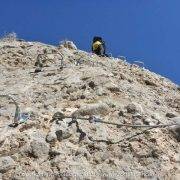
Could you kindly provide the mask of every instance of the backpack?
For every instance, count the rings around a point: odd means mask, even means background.
[[[102,42],[103,42],[102,38],[100,37],[95,36],[93,39],[93,43],[97,41]]]

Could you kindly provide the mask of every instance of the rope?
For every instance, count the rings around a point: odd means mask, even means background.
[[[59,120],[62,120],[66,118],[70,118],[74,119],[75,118],[81,120],[89,121],[90,123],[94,122],[106,124],[113,125],[117,126],[118,128],[121,127],[125,126],[126,127],[144,128],[150,128],[148,127],[154,128],[158,128],[171,127],[169,126],[179,125],[176,123],[169,124],[165,124],[149,125],[137,125],[129,124],[119,123],[115,123],[107,121],[103,121],[103,120],[94,116],[88,117],[90,118],[78,117],[70,116],[66,116],[63,114],[61,114],[61,118],[60,116]]]
[[[77,130],[80,134],[79,142],[85,138],[83,137],[87,136],[89,139],[90,140],[94,142],[103,142],[107,144],[116,144],[133,139],[133,138],[143,134],[155,128],[163,128],[172,126],[177,125],[179,124],[175,123],[171,124],[167,124],[149,125],[138,125],[126,124],[116,123],[105,121],[104,121],[101,119],[94,116],[92,116],[88,118],[80,117],[66,116],[62,113],[59,112],[58,115],[57,119],[56,118],[52,120],[61,120],[61,121],[65,118],[72,118],[72,120],[69,124],[70,127],[74,122],[76,124]],[[89,136],[84,132],[83,131],[80,127],[77,120],[82,120],[89,121],[91,123],[95,122],[100,123],[108,124],[117,126],[118,128],[123,126],[127,127],[144,128],[149,128],[144,130],[143,130],[140,132],[134,134],[130,136],[124,138],[117,141],[104,140],[100,139],[94,139],[90,136]]]
[[[149,128],[140,132],[127,137],[117,141],[104,140],[100,140],[94,139],[91,137],[89,137],[90,140],[94,142],[104,142],[108,144],[116,144],[126,141],[130,140],[135,137],[145,133],[149,131],[150,130],[155,129],[153,128],[158,128],[156,127],[152,127],[150,128]]]

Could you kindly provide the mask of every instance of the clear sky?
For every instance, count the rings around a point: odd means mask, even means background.
[[[91,41],[94,35],[98,35],[103,37],[107,43],[108,53],[112,53],[115,57],[119,55],[124,56],[131,62],[138,60],[145,62],[145,67],[170,79],[180,85],[180,0],[0,0],[0,35],[2,36],[4,33],[13,31],[17,33],[18,37],[30,41],[39,41],[56,45],[65,38],[74,41],[78,48],[86,51],[90,51],[90,47]]]

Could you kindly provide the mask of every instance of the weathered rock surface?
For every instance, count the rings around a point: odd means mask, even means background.
[[[29,119],[16,127],[7,126],[12,123],[14,115],[14,107],[13,102],[8,99],[0,97],[0,179],[76,179],[174,179],[178,179],[180,172],[179,157],[180,147],[179,140],[180,92],[177,86],[169,80],[146,69],[128,63],[119,59],[104,57],[99,57],[93,54],[78,50],[76,46],[71,42],[67,41],[57,47],[35,42],[31,42],[19,41],[11,38],[11,41],[7,39],[0,42],[0,95],[5,94],[11,95],[18,104],[20,108],[21,112],[31,112]],[[178,123],[170,128],[157,128],[147,131],[140,135],[141,131],[146,129],[117,126],[88,120],[89,116],[94,116],[113,123],[122,123],[138,125],[150,125]],[[44,52],[48,53],[43,57],[41,71],[36,71],[34,66],[37,60],[38,55]],[[139,136],[129,137],[139,132]],[[83,119],[75,119],[75,117],[80,117]],[[70,116],[74,116],[73,120]]]
[[[13,168],[15,166],[15,162],[14,161],[11,157],[7,156],[5,157],[1,157],[0,160],[0,173],[4,173],[9,170]]]

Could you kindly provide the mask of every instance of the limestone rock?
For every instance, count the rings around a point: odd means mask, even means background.
[[[15,166],[15,162],[14,161],[10,156],[5,156],[7,157],[0,157],[0,173],[4,173],[9,170],[13,168]]]
[[[108,114],[109,108],[109,106],[107,104],[103,103],[95,103],[97,104],[93,104],[87,105],[79,109],[72,114],[72,116],[85,116],[89,115],[87,116],[96,115],[103,115]]]
[[[66,41],[58,47],[37,42],[33,42],[19,41],[15,39],[12,41],[0,41],[0,161],[0,179],[69,179],[109,179],[121,179],[124,177],[131,179],[159,179],[170,179],[172,175],[178,175],[179,167],[179,157],[180,145],[178,141],[180,136],[179,129],[179,125],[175,125],[168,128],[133,128],[116,125],[120,123],[144,125],[169,124],[179,120],[180,112],[180,94],[176,84],[167,79],[144,68],[132,65],[126,61],[118,58],[100,57],[91,53],[80,50],[71,42]],[[22,123],[15,127],[9,126],[12,122],[14,118],[15,110],[11,100],[3,98],[2,94],[9,94],[14,98],[20,108],[20,112],[34,112],[33,116],[30,116],[27,121]],[[79,117],[82,116],[94,116],[103,120],[103,122],[95,122],[82,119],[74,120],[71,115]],[[43,54],[42,59],[41,69],[34,70],[39,54]],[[45,55],[46,51],[49,55]]]

